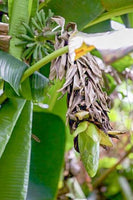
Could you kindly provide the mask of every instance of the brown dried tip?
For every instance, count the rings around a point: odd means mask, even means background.
[[[98,127],[106,132],[112,129],[110,125],[109,120],[107,113],[108,109],[107,101],[108,103],[108,98],[106,94],[102,89],[102,73],[100,68],[97,62],[94,57],[89,52],[88,54],[75,61],[73,65],[70,61],[69,55],[65,54],[59,57],[53,61],[51,65],[50,76],[49,78],[52,80],[55,78],[61,79],[65,76],[65,82],[63,86],[59,91],[63,94],[67,93],[67,100],[68,110],[66,116],[69,123],[71,130],[75,130],[80,122],[86,120],[91,122],[97,125]],[[68,40],[71,35],[77,31],[76,23],[69,23],[65,31],[61,35],[56,37],[55,49],[58,49],[68,44]],[[89,113],[87,117],[80,119],[76,114],[85,111]],[[80,117],[84,115],[81,113]]]
[[[0,21],[0,49],[4,51],[8,52],[10,40],[11,38],[12,37],[8,35],[9,25],[5,23],[1,23]]]

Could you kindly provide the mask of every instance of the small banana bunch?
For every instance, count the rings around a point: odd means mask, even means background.
[[[50,9],[47,18],[43,10],[38,11],[36,14],[31,20],[28,26],[24,21],[23,24],[23,25],[26,30],[26,34],[19,35],[18,37],[21,41],[16,45],[23,45],[24,47],[24,51],[22,57],[23,59],[30,60],[31,63],[33,64],[37,61],[41,59],[45,56],[52,52],[53,52],[54,49],[53,44],[54,46],[55,34],[57,33],[58,27],[57,25],[52,19],[53,14]]]

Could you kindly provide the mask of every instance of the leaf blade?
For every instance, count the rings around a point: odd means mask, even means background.
[[[77,23],[79,30],[80,30],[90,21],[91,21],[100,15],[104,10],[103,6],[102,5],[100,0],[93,0],[93,3],[91,0],[87,0],[81,1],[79,0],[75,2],[71,1],[72,0],[64,1],[56,0],[56,3],[54,0],[50,0],[52,1],[49,1],[46,8],[44,9],[51,9],[54,13],[56,15],[60,15],[65,18],[67,24],[68,23],[72,21]]]
[[[5,149],[6,145],[7,144],[12,132],[15,125],[17,121],[24,106],[25,102],[25,100],[12,99],[8,99],[3,106],[2,104],[2,107],[0,111],[0,142],[0,158]]]
[[[0,76],[12,86],[17,94],[19,93],[18,91],[20,82],[21,80],[21,78],[24,72],[27,67],[27,65],[26,64],[22,62],[17,59],[16,59],[12,56],[4,52],[0,51]]]
[[[42,199],[46,199],[48,200],[55,199],[60,172],[63,160],[65,143],[65,128],[64,124],[60,118],[55,115],[48,113],[34,113],[33,118],[33,134],[35,134],[40,140],[40,144],[35,141],[32,142],[31,168],[30,175],[30,181],[28,195],[27,199],[33,199],[31,200]],[[57,161],[57,157],[58,155],[58,159]]]
[[[14,129],[10,140],[1,159],[0,160],[0,199],[5,200],[9,199],[15,200],[22,199],[20,200],[25,200],[26,198],[28,184],[29,174],[30,155],[31,143],[31,133],[32,113],[32,106],[31,102],[27,102],[25,105]]]

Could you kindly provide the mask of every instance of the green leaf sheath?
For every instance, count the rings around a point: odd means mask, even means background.
[[[8,99],[2,106],[0,109],[0,158],[4,151],[7,144],[9,140],[13,130],[20,115],[23,108],[25,104],[25,100],[12,99]]]
[[[23,48],[19,46],[16,46],[17,43],[20,42],[20,39],[16,38],[21,34],[25,34],[26,32],[26,31],[22,23],[24,23],[22,22],[28,23],[29,19],[29,14],[28,10],[29,6],[29,0],[22,0],[24,1],[18,0],[9,0],[9,4],[8,2],[9,8],[10,24],[10,28],[9,33],[12,37],[11,41],[10,42],[10,48],[9,50],[10,54],[11,54],[17,58],[20,59],[22,52]]]
[[[0,199],[3,200],[25,200],[26,198],[28,184],[29,174],[30,157],[31,145],[31,134],[32,114],[32,106],[31,102],[27,102],[25,105],[13,131],[10,141],[8,143],[0,161]]]
[[[48,113],[34,113],[33,116],[33,128],[32,133],[36,135],[39,138],[40,142],[33,140],[32,145],[31,161],[30,172],[30,181],[27,200],[31,200],[29,199],[36,200],[51,200],[55,199],[56,193],[58,188],[58,184],[60,173],[62,167],[64,155],[65,141],[65,126],[63,122],[58,116]]]
[[[14,1],[15,0],[8,0],[8,14],[10,19],[11,17],[12,12],[12,8]]]
[[[27,67],[28,66],[24,63],[15,58],[9,54],[8,54],[4,52],[0,51],[0,76],[11,85],[17,94],[19,94],[18,89],[19,91],[19,86],[21,79],[22,76],[24,72]]]

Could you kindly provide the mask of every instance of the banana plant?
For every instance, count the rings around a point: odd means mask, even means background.
[[[0,86],[1,90],[0,103],[0,171],[0,199],[4,200],[9,199],[17,200],[44,199],[51,200],[56,198],[59,179],[63,163],[66,139],[66,129],[65,123],[61,117],[61,113],[55,112],[54,105],[58,96],[56,91],[59,90],[64,96],[67,92],[67,121],[70,127],[70,131],[74,136],[74,142],[75,148],[80,154],[87,171],[90,176],[94,176],[98,170],[99,152],[99,146],[113,146],[110,137],[115,137],[119,132],[112,131],[108,115],[108,97],[102,89],[102,73],[94,57],[89,53],[80,57],[78,53],[80,49],[89,52],[96,47],[99,51],[98,41],[100,36],[95,34],[87,35],[78,32],[76,24],[77,22],[79,30],[89,30],[90,27],[109,19],[114,16],[132,12],[133,8],[132,2],[123,0],[119,3],[108,1],[103,1],[97,0],[93,1],[84,1],[85,5],[80,1],[73,5],[73,1],[69,1],[69,3],[51,0],[40,3],[36,0],[13,1],[9,0],[8,3],[9,27],[9,32],[11,39],[9,50],[9,54],[0,50]],[[51,63],[49,78],[44,75],[41,70],[45,68],[50,61]],[[54,84],[54,79],[58,79],[63,82],[56,88]],[[53,90],[50,98],[48,94],[50,86]],[[127,45],[132,51],[132,40]],[[75,47],[78,39],[81,41],[80,45]],[[64,16],[67,24],[70,21],[75,21],[65,26]],[[96,38],[96,42],[89,39],[87,38]],[[53,101],[52,95],[57,94]],[[75,61],[75,51],[78,55]],[[52,12],[60,16],[53,16]],[[125,55],[125,53],[117,57],[118,58]],[[102,50],[102,42],[101,41],[100,46]],[[106,33],[101,36],[105,37]],[[72,5],[74,7],[72,13]],[[80,11],[85,9],[85,12]],[[120,48],[117,45],[116,49]]]

